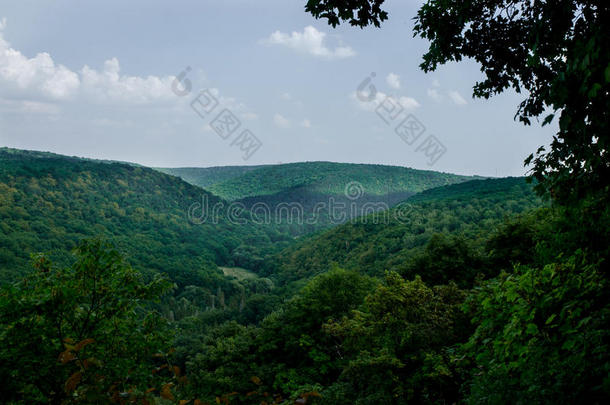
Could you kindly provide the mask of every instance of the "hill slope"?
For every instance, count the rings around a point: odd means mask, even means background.
[[[358,219],[302,241],[288,248],[278,255],[279,266],[276,270],[280,279],[287,281],[308,277],[328,270],[334,263],[343,268],[356,270],[371,275],[381,275],[386,270],[394,270],[404,273],[410,265],[410,261],[420,253],[436,233],[469,238],[475,249],[507,217],[541,206],[541,202],[523,178],[476,180],[429,190],[416,195],[391,210],[385,216],[379,213]]]
[[[472,179],[470,177],[430,171],[417,170],[404,167],[380,165],[324,162],[304,162],[287,164],[265,166],[252,171],[248,171],[237,177],[210,186],[209,190],[220,197],[231,200],[237,200],[249,197],[273,195],[290,189],[306,187],[309,191],[326,195],[337,195],[344,194],[346,186],[351,182],[358,182],[362,187],[365,193],[377,196],[400,192],[416,193],[431,188]]]
[[[135,268],[145,272],[157,271],[166,272],[181,285],[195,284],[202,285],[223,275],[216,265],[244,265],[235,261],[234,253],[252,245],[256,245],[256,250],[249,249],[249,266],[253,258],[290,241],[281,237],[269,227],[249,224],[234,224],[221,214],[217,220],[199,224],[188,221],[187,214],[189,207],[205,198],[210,205],[222,203],[220,199],[201,189],[176,178],[148,168],[113,162],[101,162],[46,153],[1,148],[0,156],[0,281],[10,280],[29,269],[29,254],[42,251],[53,252],[58,261],[66,260],[66,253],[83,238],[101,235],[111,238],[128,256]]]
[[[265,167],[260,165],[258,166],[227,166],[200,168],[196,167],[172,168],[155,168],[155,169],[164,173],[179,177],[191,184],[204,188],[233,179],[254,170]]]
[[[243,205],[246,209],[255,211],[260,216],[260,222],[272,223],[294,235],[305,235],[371,212],[388,209],[409,197],[426,189],[462,182],[476,178],[445,173],[419,170],[395,166],[322,162],[305,162],[278,165],[191,169],[161,169],[166,172],[178,175],[194,184],[206,185],[206,189],[221,197]]]

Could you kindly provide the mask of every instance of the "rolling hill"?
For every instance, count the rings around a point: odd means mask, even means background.
[[[249,223],[248,218],[230,221],[222,209],[218,217],[200,224],[188,217],[189,209],[205,201],[211,205],[226,206],[222,200],[198,187],[152,169],[116,162],[103,162],[40,152],[33,152],[2,148],[0,154],[0,282],[14,279],[29,269],[30,254],[38,252],[50,252],[59,263],[69,259],[67,254],[82,238],[103,236],[113,240],[130,259],[133,266],[144,273],[159,272],[168,273],[180,286],[209,284],[223,276],[217,265],[242,266],[245,259],[249,268],[255,268],[265,254],[290,242],[290,238],[281,235],[269,227]]]
[[[286,164],[255,166],[235,166],[204,168],[195,168],[157,169],[169,174],[176,175],[191,183],[205,188],[216,195],[227,200],[239,200],[250,197],[270,196],[298,188],[325,195],[337,195],[344,194],[346,185],[353,181],[359,183],[366,194],[380,196],[396,193],[416,193],[427,189],[473,179],[478,177],[466,176],[407,168],[398,166],[325,162],[303,162]]]
[[[479,178],[395,166],[322,162],[304,162],[276,165],[217,168],[159,169],[165,172],[176,175],[191,183],[203,186],[209,191],[222,198],[233,201],[258,214],[261,222],[273,223],[293,235],[303,235],[338,224],[368,213],[388,209],[416,193],[432,188]]]
[[[451,238],[465,238],[469,240],[467,248],[476,251],[500,224],[509,217],[524,213],[543,204],[523,178],[497,179],[475,180],[428,190],[414,196],[383,214],[379,213],[356,219],[325,232],[302,240],[286,249],[277,256],[278,267],[274,271],[280,279],[290,281],[306,278],[326,271],[336,265],[343,268],[377,276],[388,270],[394,270],[403,274],[408,273],[419,253],[423,251],[433,238],[444,238],[441,242],[455,246],[447,248],[460,247],[461,242]]]
[[[195,167],[173,168],[155,168],[155,169],[164,173],[179,177],[189,183],[203,188],[207,188],[216,184],[221,183],[240,176],[251,171],[266,167],[264,166],[221,166],[217,167],[211,167],[201,168]]]

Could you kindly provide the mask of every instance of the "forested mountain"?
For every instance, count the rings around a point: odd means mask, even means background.
[[[51,252],[53,257],[60,260],[84,238],[98,236],[109,237],[125,253],[135,268],[146,273],[155,272],[167,273],[182,286],[207,284],[223,276],[217,265],[240,265],[234,261],[235,253],[246,247],[256,246],[256,254],[262,255],[291,240],[266,226],[231,223],[221,209],[215,219],[199,224],[188,219],[189,208],[206,200],[210,208],[216,204],[226,206],[218,197],[176,178],[148,168],[114,162],[103,162],[38,152],[33,152],[2,148],[0,152],[0,280],[7,281],[22,275],[29,268],[30,254],[40,252]]]
[[[454,259],[450,256],[455,249],[472,250],[473,255],[481,250],[483,242],[498,225],[508,218],[540,206],[542,202],[534,193],[531,185],[527,184],[524,178],[505,178],[499,179],[475,180],[428,190],[413,196],[403,203],[387,212],[374,214],[364,218],[359,218],[314,237],[306,239],[288,248],[278,255],[276,272],[282,279],[293,280],[311,276],[325,271],[334,264],[346,269],[352,269],[368,275],[381,276],[385,270],[393,270],[405,275],[413,272],[414,260],[430,241],[434,244],[433,248],[446,250],[446,259],[449,263]],[[437,270],[443,275],[441,279],[426,281],[445,282],[451,275],[444,271]],[[453,267],[457,270],[465,264],[454,260]],[[466,275],[455,275],[456,279],[466,281]],[[426,278],[427,274],[423,271],[422,276]]]
[[[193,184],[201,185],[216,195],[240,204],[258,214],[261,222],[270,222],[293,235],[303,235],[338,224],[359,216],[389,208],[417,193],[427,189],[469,180],[475,177],[412,169],[404,167],[366,164],[353,164],[326,162],[306,162],[277,165],[217,168],[159,169],[165,172],[177,175]]]
[[[248,197],[269,196],[297,188],[304,188],[311,192],[326,195],[340,195],[345,193],[346,186],[351,182],[356,182],[360,184],[363,192],[370,195],[381,196],[396,193],[415,193],[431,188],[467,180],[472,177],[429,171],[417,170],[404,167],[366,164],[356,164],[325,162],[305,162],[265,166],[225,181],[210,186],[208,190],[223,198],[230,200],[239,200]]]
[[[216,184],[221,183],[240,176],[248,172],[261,168],[266,166],[222,166],[218,167],[209,167],[203,168],[195,167],[173,168],[155,168],[164,173],[176,176],[181,178],[185,181],[189,183],[203,188],[207,188]]]

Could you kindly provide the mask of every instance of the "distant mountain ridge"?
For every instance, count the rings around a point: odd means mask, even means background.
[[[398,192],[418,193],[426,189],[483,177],[477,176],[467,176],[396,166],[372,164],[346,163],[316,161],[257,166],[235,166],[200,168],[162,168],[156,169],[166,173],[178,176],[191,183],[204,187],[219,197],[229,200],[239,200],[244,198],[276,194],[290,189],[307,187],[311,191],[329,195],[336,195],[344,193],[346,185],[352,182],[358,182],[366,193],[372,195],[383,195]]]
[[[184,181],[203,188],[206,188],[240,176],[248,172],[265,167],[265,165],[258,165],[256,166],[223,166],[207,167],[203,168],[199,167],[160,168],[154,168],[161,172],[182,178]]]
[[[63,155],[47,151],[25,150],[6,147],[0,147],[0,152],[4,160],[13,159],[20,159],[23,157],[45,159],[58,159],[78,161],[85,161],[98,163],[115,164],[113,163],[123,164],[131,166],[144,167],[144,166],[136,163],[116,160],[98,159],[76,156]]]
[[[302,235],[344,222],[373,210],[377,211],[387,209],[424,190],[481,178],[477,176],[465,176],[397,166],[330,162],[303,162],[274,165],[201,168],[157,169],[167,173],[176,175],[187,181],[201,186],[219,197],[242,204],[249,210],[266,210],[266,216],[277,224],[281,224],[291,235]],[[345,212],[333,212],[337,207]]]

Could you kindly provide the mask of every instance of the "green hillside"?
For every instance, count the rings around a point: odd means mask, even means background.
[[[426,189],[455,183],[471,179],[472,177],[429,171],[417,170],[404,167],[380,165],[324,162],[304,162],[287,164],[265,166],[225,181],[214,184],[208,188],[212,193],[229,200],[239,200],[247,197],[266,196],[276,194],[290,189],[306,187],[310,192],[319,193],[325,195],[340,195],[345,193],[346,186],[352,182],[358,182],[366,194],[378,196],[401,192],[417,193]]]
[[[188,208],[205,198],[211,206],[222,201],[216,197],[179,179],[148,168],[113,162],[102,162],[47,153],[23,151],[3,148],[0,153],[0,279],[6,282],[24,273],[29,268],[30,254],[38,252],[50,252],[61,262],[66,260],[67,254],[83,238],[97,236],[110,237],[130,259],[135,268],[146,273],[165,272],[181,285],[197,284],[202,285],[220,278],[223,274],[215,265],[243,265],[239,258],[244,259],[244,247],[248,247],[247,252],[256,257],[285,244],[289,240],[280,236],[268,227],[231,224],[221,212],[217,221],[199,224],[191,222],[187,216]],[[248,265],[255,265],[252,257],[248,257]]]
[[[265,167],[266,166],[226,166],[201,168],[197,167],[171,168],[155,168],[155,169],[164,173],[179,177],[191,184],[201,187],[206,188],[216,184],[221,183],[240,176],[254,170]]]
[[[238,203],[257,214],[260,222],[272,223],[293,236],[300,236],[333,226],[371,212],[385,210],[426,189],[457,183],[477,178],[437,172],[418,170],[396,166],[323,162],[305,162],[277,165],[216,168],[161,169],[166,172],[180,176],[186,181],[203,186],[209,191],[221,197]]]
[[[541,206],[541,202],[524,178],[507,178],[501,179],[475,180],[425,191],[414,196],[385,214],[379,213],[353,221],[311,238],[306,239],[278,254],[279,267],[275,271],[282,280],[296,280],[323,272],[335,264],[346,269],[353,269],[366,274],[380,276],[386,270],[394,270],[404,274],[409,270],[413,258],[422,251],[435,234],[452,235],[467,238],[473,249],[480,247],[484,239],[506,218]]]

